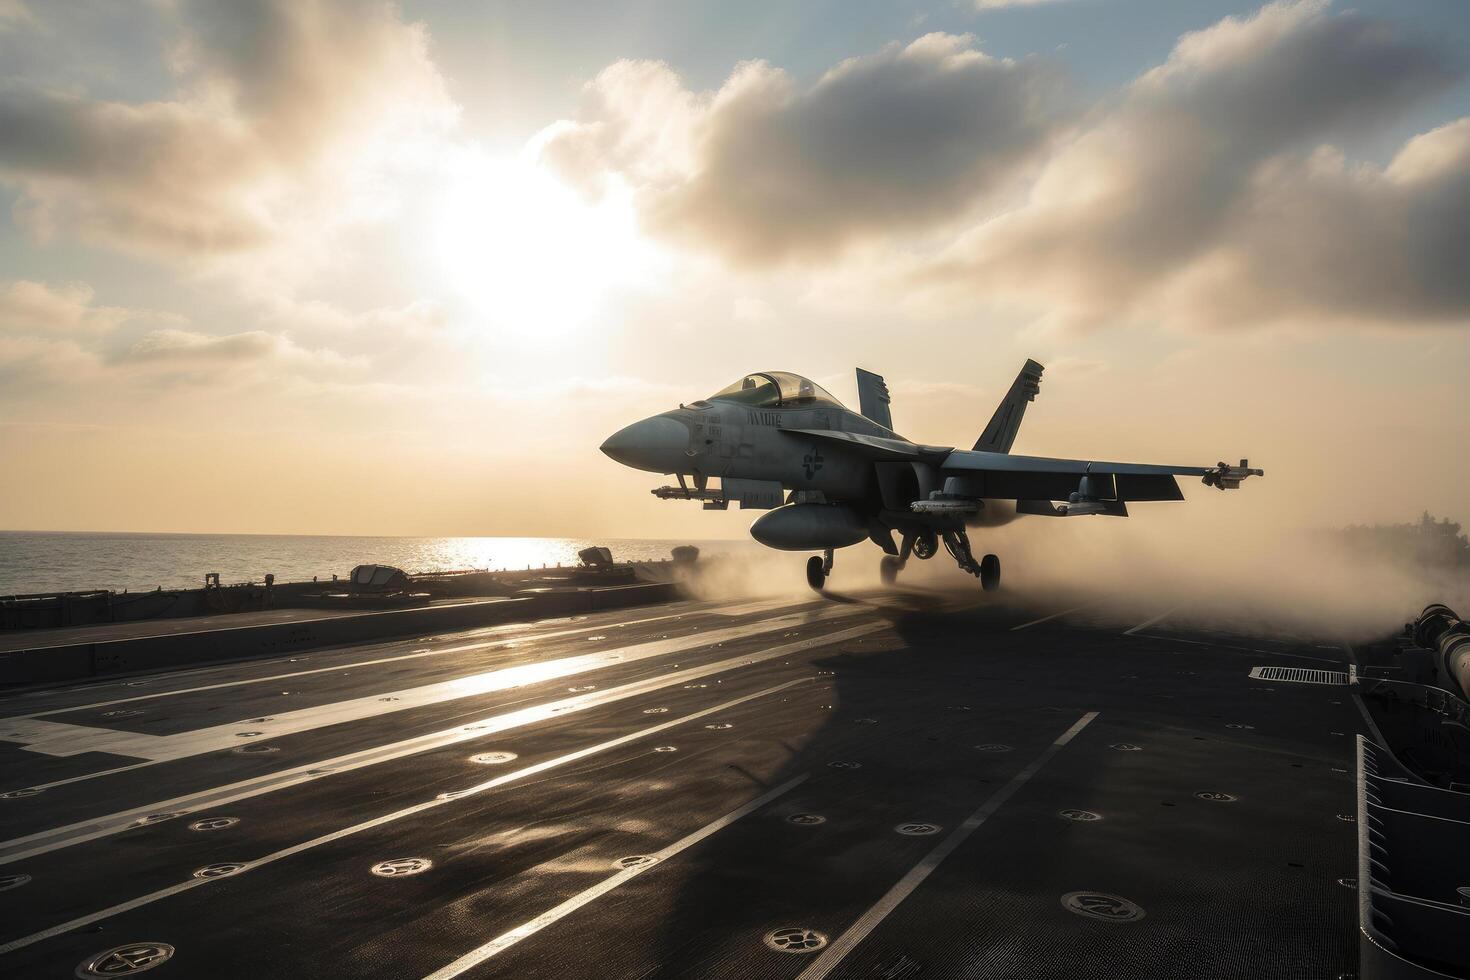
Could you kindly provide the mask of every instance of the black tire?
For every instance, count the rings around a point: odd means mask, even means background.
[[[917,535],[914,540],[912,549],[914,556],[922,560],[927,560],[933,557],[938,551],[938,538],[935,532],[931,530],[926,530]]]
[[[819,556],[812,556],[808,561],[806,568],[806,575],[809,586],[814,590],[821,592],[824,586],[826,575],[824,569],[824,559]]]
[[[887,586],[895,585],[901,566],[899,560],[892,556],[885,556],[880,563],[880,577],[883,584]]]
[[[980,562],[980,576],[983,591],[995,591],[1000,587],[1001,573],[1000,560],[995,554],[986,554]]]

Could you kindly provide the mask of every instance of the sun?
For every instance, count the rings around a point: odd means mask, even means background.
[[[660,258],[659,250],[640,233],[630,192],[622,184],[610,183],[595,201],[570,187],[529,157],[495,161],[475,153],[453,163],[432,228],[430,249],[449,288],[498,328],[527,340],[556,339],[596,323],[616,293],[653,287]]]

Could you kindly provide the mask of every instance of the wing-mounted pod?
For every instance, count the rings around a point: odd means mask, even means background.
[[[1095,515],[1129,517],[1126,502],[1119,500],[1082,500],[1057,503],[1047,500],[1018,500],[1016,506],[1017,513],[1038,516],[1051,516],[1058,517]]]
[[[1115,475],[1108,473],[1093,474],[1089,463],[1088,469],[1080,478],[1077,490],[1069,494],[1067,501],[1055,504],[1049,500],[1026,499],[1017,501],[1017,512],[1031,515],[1064,517],[1069,516],[1098,515],[1124,517],[1129,516],[1126,501],[1120,498]]]
[[[1202,482],[1208,486],[1213,486],[1221,490],[1238,489],[1243,481],[1250,476],[1264,476],[1264,470],[1249,468],[1247,459],[1241,459],[1238,466],[1232,466],[1222,461],[1218,463],[1216,467],[1209,468],[1202,478]]]

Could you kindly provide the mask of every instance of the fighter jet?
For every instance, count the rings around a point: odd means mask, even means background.
[[[1060,517],[1091,515],[1127,517],[1130,502],[1183,500],[1176,476],[1194,476],[1219,490],[1236,489],[1247,477],[1265,475],[1242,458],[1238,466],[1189,467],[1016,455],[1011,452],[1027,406],[1038,395],[1043,365],[1028,359],[971,450],[915,443],[894,432],[888,390],[882,376],[857,369],[860,412],[853,412],[810,379],[786,372],[754,372],[706,398],[628,425],[606,440],[600,449],[613,460],[633,468],[677,477],[678,484],[652,490],[659,499],[703,500],[705,509],[726,509],[733,500],[743,509],[768,509],[751,527],[751,535],[764,546],[787,551],[821,551],[807,561],[809,585],[820,592],[832,570],[834,550],[870,540],[884,551],[879,572],[890,585],[910,558],[932,559],[942,543],[961,570],[976,576],[986,591],[1000,587],[1001,561],[992,553],[976,561],[966,529],[994,523],[997,513]]]

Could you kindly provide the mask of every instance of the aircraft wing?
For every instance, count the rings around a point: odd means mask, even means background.
[[[1199,476],[1205,484],[1222,489],[1236,489],[1248,476],[1264,474],[1262,470],[1249,468],[1245,459],[1236,467],[1222,462],[1212,467],[1182,466],[1025,456],[994,452],[953,450],[940,465],[946,476],[954,476],[964,496],[1027,500],[1065,500],[1081,491],[1083,477],[1089,478],[1090,488],[1081,496],[1123,501],[1174,500],[1184,499],[1175,480],[1177,476]]]
[[[1056,473],[1076,474],[1080,477],[1083,473],[1146,475],[1205,476],[1217,467],[1190,467],[1165,465],[1098,461],[1019,455],[997,452],[956,450],[950,453],[944,464],[945,469],[988,471]]]
[[[1236,489],[1248,476],[1264,474],[1262,470],[1249,468],[1245,459],[1238,466],[1222,463],[1208,467],[1116,462],[1017,455],[1000,452],[920,445],[898,437],[884,437],[825,429],[784,429],[788,435],[844,446],[879,463],[909,462],[937,467],[943,491],[935,499],[913,503],[916,511],[964,510],[963,500],[982,498],[1020,501],[1024,513],[1054,513],[1047,501],[1069,501],[1071,513],[1089,512],[1078,501],[1109,502],[1094,512],[1126,513],[1126,501],[1163,501],[1184,499],[1175,477],[1192,476],[1220,489]]]

